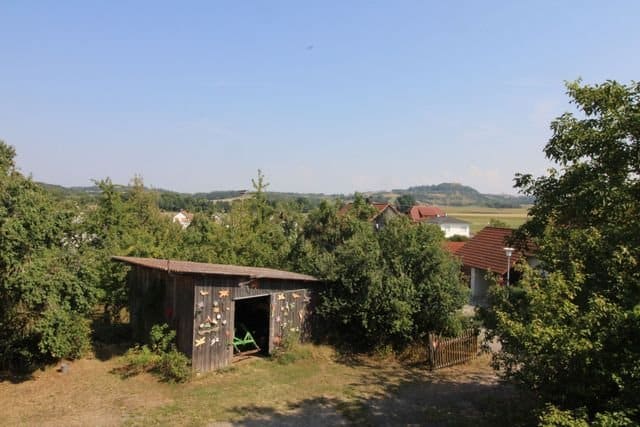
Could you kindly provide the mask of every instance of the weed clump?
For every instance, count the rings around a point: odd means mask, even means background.
[[[300,344],[300,335],[297,333],[289,333],[282,341],[279,347],[277,347],[271,356],[271,359],[283,365],[291,364],[299,360],[307,359],[311,357],[311,351],[307,348],[301,345]]]
[[[138,345],[128,350],[124,356],[124,365],[117,371],[124,377],[128,377],[137,375],[143,372],[150,372],[158,376],[163,380],[169,382],[184,382],[190,379],[191,375],[190,361],[186,356],[177,350],[174,343],[175,337],[175,331],[169,329],[167,324],[153,326],[150,333],[149,344],[140,346]]]

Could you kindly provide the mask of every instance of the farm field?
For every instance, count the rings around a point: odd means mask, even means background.
[[[524,223],[527,218],[528,207],[516,208],[493,208],[474,206],[446,206],[442,208],[450,215],[470,223],[471,233],[476,233],[481,229],[488,225],[491,220],[497,220],[506,223],[509,227],[516,228]]]
[[[147,374],[124,379],[112,371],[120,365],[120,355],[103,361],[97,358],[84,359],[71,363],[67,374],[60,373],[53,367],[35,373],[33,378],[20,382],[0,381],[0,406],[5,408],[0,425],[204,425],[237,426],[414,425],[463,426],[513,425],[520,419],[516,403],[522,401],[511,387],[501,383],[489,366],[489,357],[485,355],[466,365],[430,372],[421,364],[403,364],[394,359],[341,356],[328,346],[308,346],[301,348],[306,357],[289,364],[281,364],[273,360],[257,358],[245,360],[224,371],[200,376],[186,384],[166,384]]]

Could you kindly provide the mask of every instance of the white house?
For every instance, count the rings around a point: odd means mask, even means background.
[[[181,228],[186,229],[190,224],[193,219],[193,214],[190,213],[184,210],[182,210],[172,218],[174,223],[178,223],[183,227]]]
[[[426,222],[429,223],[437,224],[445,234],[445,238],[448,238],[457,235],[466,237],[470,237],[470,227],[468,222],[449,216],[445,214],[444,216],[438,216],[427,219]]]

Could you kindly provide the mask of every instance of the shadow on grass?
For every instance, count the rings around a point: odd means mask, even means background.
[[[130,325],[126,323],[107,323],[102,318],[98,317],[92,321],[92,346],[93,352],[96,358],[102,361],[107,361],[114,357],[123,355],[131,345],[131,332]]]
[[[327,425],[390,426],[400,425],[435,426],[527,426],[536,424],[530,415],[534,400],[518,391],[510,385],[494,381],[489,383],[486,376],[465,375],[463,379],[458,378],[455,373],[434,374],[418,369],[409,368],[400,370],[391,376],[388,369],[372,369],[358,381],[348,385],[344,391],[344,397],[318,397],[287,404],[285,409],[263,406],[250,405],[232,408],[237,417],[234,426],[323,426]]]
[[[20,373],[15,373],[8,371],[0,371],[0,383],[8,381],[14,384],[20,384],[20,383],[34,379],[33,372],[38,369],[35,369],[30,372]]]

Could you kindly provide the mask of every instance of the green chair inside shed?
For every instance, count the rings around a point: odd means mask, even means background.
[[[260,349],[252,335],[249,331],[243,324],[238,324],[240,330],[241,328],[244,332],[244,337],[242,334],[238,335],[238,329],[235,330],[233,341],[233,346],[236,353],[242,354],[255,353],[260,351]],[[241,352],[240,347],[246,347],[249,346],[251,347]]]

